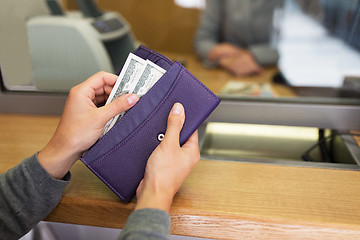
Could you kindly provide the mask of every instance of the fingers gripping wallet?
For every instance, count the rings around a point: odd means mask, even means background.
[[[160,143],[158,136],[165,133],[168,116],[172,107],[176,102],[180,102],[184,106],[185,112],[185,122],[180,134],[180,145],[184,144],[189,137],[194,133],[201,124],[220,103],[219,98],[214,94],[180,64],[172,61],[160,54],[141,45],[134,53],[136,55],[144,59],[148,59],[166,70],[166,72],[148,92],[95,144],[88,151],[80,160],[116,194],[125,202],[129,202],[136,192],[137,187],[144,176],[147,161],[153,151]]]

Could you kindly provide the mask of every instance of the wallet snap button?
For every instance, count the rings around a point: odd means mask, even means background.
[[[164,138],[164,134],[162,133],[161,132],[158,136],[158,140],[161,142]]]

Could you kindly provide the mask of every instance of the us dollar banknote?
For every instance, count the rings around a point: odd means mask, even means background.
[[[120,96],[127,93],[125,87],[128,89],[131,89],[131,83],[135,87],[137,83],[137,81],[143,71],[143,68],[147,61],[143,59],[131,53],[130,52],[127,59],[111,92],[107,100],[106,104],[108,104],[116,99]]]
[[[143,59],[131,53],[130,53],[127,59],[111,92],[105,104],[109,104],[110,103],[122,95],[129,93],[133,89],[134,89],[146,63],[146,60]],[[102,134],[100,138],[107,132],[110,130],[113,125],[112,123],[115,118],[118,119],[119,114],[107,122],[105,126]]]
[[[140,75],[137,76],[137,79],[134,79],[134,82],[138,82],[135,84],[137,85],[129,84],[128,88],[127,86],[125,86],[124,91],[126,91],[130,93],[134,93],[141,97],[157,82],[166,71],[162,68],[155,64],[149,60],[146,60]],[[108,129],[109,131],[115,124],[115,123],[121,119],[125,113],[124,111],[112,119]]]
[[[137,84],[132,92],[136,94],[140,97],[141,97],[159,80],[166,71],[162,68],[155,64],[149,60],[146,60],[146,63],[144,69],[141,74],[137,83]]]

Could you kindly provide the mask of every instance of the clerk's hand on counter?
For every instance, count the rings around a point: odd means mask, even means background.
[[[239,54],[234,56],[224,57],[220,58],[218,62],[220,66],[236,76],[246,76],[250,75],[259,74],[263,71],[261,67],[258,64],[253,57],[250,52],[245,51],[245,52]]]
[[[43,168],[52,176],[58,179],[62,179],[76,161],[80,158],[81,154],[95,143],[102,133],[105,125],[110,119],[118,114],[127,110],[133,106],[139,99],[137,95],[133,94],[127,94],[120,97],[109,104],[101,107],[96,106],[105,102],[110,94],[113,87],[118,77],[116,75],[104,72],[99,72],[80,84],[72,88],[69,93],[60,122],[55,133],[49,142],[38,154],[38,159]]]
[[[221,43],[213,46],[209,53],[207,57],[209,61],[214,62],[214,61],[218,62],[219,66],[233,74],[237,76],[245,76],[249,75],[258,74],[263,71],[262,67],[258,64],[252,55],[247,49],[241,48],[229,43]]]

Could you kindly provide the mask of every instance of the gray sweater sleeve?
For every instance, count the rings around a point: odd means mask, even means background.
[[[277,50],[268,44],[255,44],[250,46],[249,45],[249,50],[259,65],[264,66],[275,66],[279,59],[279,54]]]
[[[129,217],[125,226],[120,235],[118,240],[135,240],[139,239],[146,240],[165,240],[170,239],[170,217],[168,213],[164,211],[157,209],[153,209],[149,208],[147,209],[142,209],[134,211]]]
[[[194,44],[195,50],[198,55],[203,61],[205,65],[209,67],[213,67],[217,65],[217,62],[212,62],[207,59],[208,54],[213,46],[219,43],[219,37],[221,29],[220,28],[220,12],[222,8],[221,4],[222,4],[221,0],[210,0],[205,4],[207,4],[206,8],[205,8],[200,20],[200,23],[196,32],[195,37]]]
[[[38,222],[42,220],[55,208],[62,198],[64,188],[69,183],[71,176],[69,171],[62,180],[57,180],[51,177],[41,166],[37,159],[37,154],[34,154],[33,156],[24,160],[20,164],[9,170],[5,173],[0,175],[0,239],[18,239],[32,229]]]

